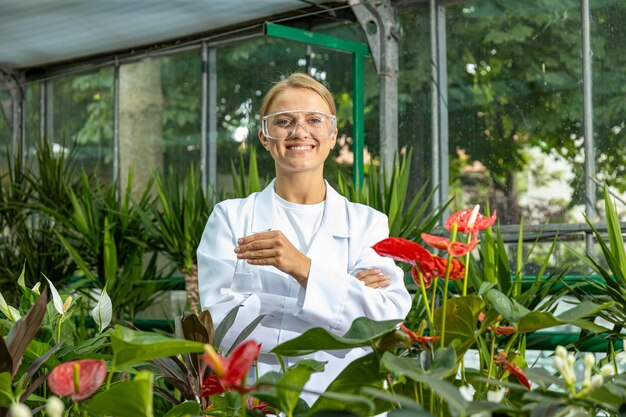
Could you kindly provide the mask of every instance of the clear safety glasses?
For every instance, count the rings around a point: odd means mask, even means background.
[[[262,118],[262,130],[265,137],[273,139],[286,139],[295,135],[299,125],[312,137],[318,139],[323,139],[331,137],[336,131],[336,116],[322,112],[306,110],[290,110],[267,115]]]

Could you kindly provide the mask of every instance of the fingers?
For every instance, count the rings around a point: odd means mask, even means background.
[[[356,278],[363,282],[367,287],[374,288],[383,288],[389,285],[391,281],[390,276],[384,275],[380,269],[368,269],[357,272]]]

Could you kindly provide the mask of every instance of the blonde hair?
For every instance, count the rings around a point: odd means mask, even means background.
[[[266,94],[263,100],[260,112],[260,116],[262,117],[266,115],[272,103],[276,96],[286,90],[294,88],[301,88],[311,90],[320,96],[326,103],[330,110],[331,114],[336,115],[336,106],[331,93],[325,86],[307,74],[295,72],[291,74],[289,77],[274,84],[270,90]]]

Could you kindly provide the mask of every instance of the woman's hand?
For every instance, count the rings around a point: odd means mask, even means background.
[[[234,249],[238,259],[247,259],[251,265],[268,265],[276,267],[279,270],[292,276],[305,288],[311,265],[311,260],[294,247],[281,231],[269,231],[251,235],[238,239],[239,246]]]
[[[391,280],[389,276],[383,274],[380,269],[368,269],[360,271],[356,274],[356,278],[363,282],[367,287],[376,288],[383,288],[389,285]]]

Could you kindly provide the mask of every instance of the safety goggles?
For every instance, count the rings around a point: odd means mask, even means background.
[[[261,121],[263,133],[265,137],[273,139],[287,139],[293,137],[296,133],[299,126],[303,128],[311,137],[318,139],[330,138],[336,131],[336,116],[322,112],[306,110],[290,110],[275,113],[264,116]]]

